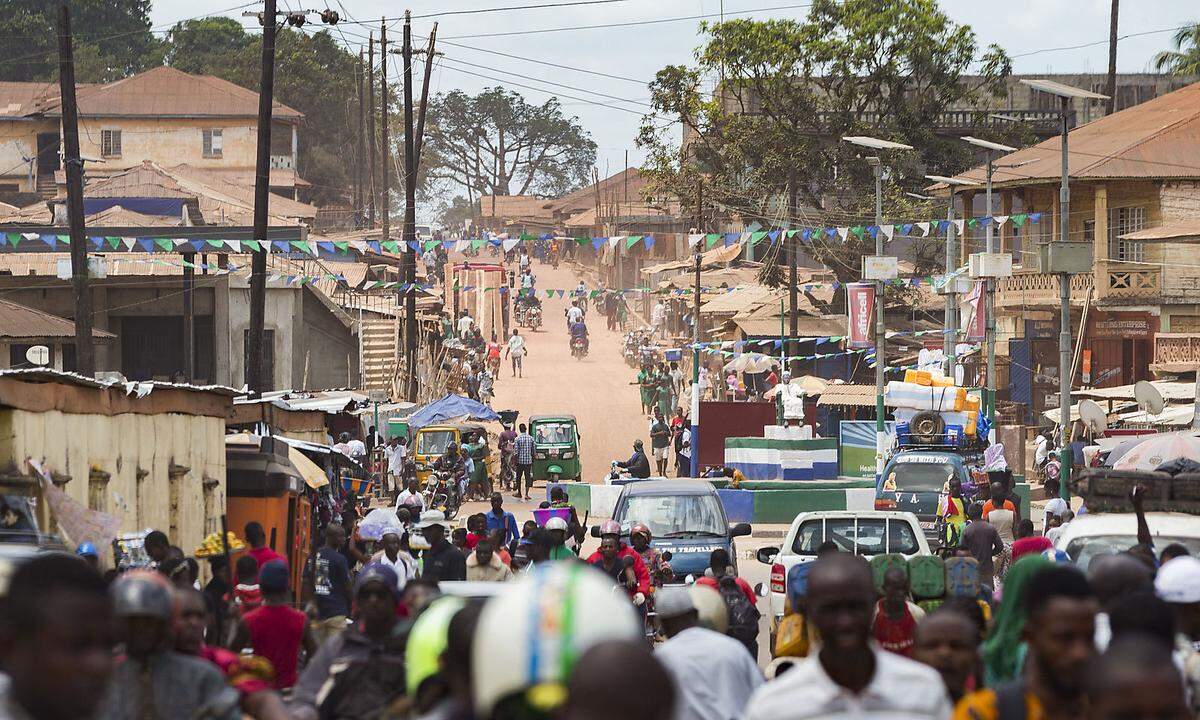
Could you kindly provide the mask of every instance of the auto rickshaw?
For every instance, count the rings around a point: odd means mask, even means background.
[[[545,480],[549,482],[556,482],[565,477],[580,482],[582,473],[579,455],[579,435],[577,429],[576,418],[572,415],[537,415],[530,418],[530,432],[534,440],[534,458],[532,473],[534,480]]]
[[[416,474],[419,484],[423,487],[428,477],[432,464],[443,454],[448,445],[452,442],[461,447],[465,437],[470,438],[487,435],[487,430],[483,425],[475,423],[428,425],[417,430],[413,444],[414,461],[416,466]],[[495,478],[498,454],[489,447],[485,461],[488,466],[489,475]]]

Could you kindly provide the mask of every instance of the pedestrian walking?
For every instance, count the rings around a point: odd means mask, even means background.
[[[406,542],[407,532],[402,536],[399,531],[390,530],[382,534],[381,541],[382,548],[372,556],[371,561],[390,567],[397,574],[397,588],[401,593],[409,582],[417,576],[415,560],[412,556]]]
[[[244,531],[245,538],[250,547],[244,554],[255,559],[258,569],[271,560],[279,560],[284,562],[286,567],[286,559],[271,548],[267,546],[267,537],[263,526],[258,521],[252,521],[245,524]]]
[[[316,639],[308,626],[305,614],[288,606],[290,598],[287,566],[279,560],[271,560],[260,569],[260,584],[263,588],[264,600],[262,606],[246,614],[235,627],[230,649],[239,653],[246,648],[252,648],[254,655],[268,660],[275,671],[273,687],[279,691],[296,685],[300,648],[304,648],[307,657],[312,657],[317,649]]]
[[[527,354],[527,347],[523,337],[521,337],[517,329],[514,328],[506,346],[505,354],[505,358],[511,358],[512,372],[512,377],[523,377],[523,359]]]
[[[666,477],[667,458],[671,442],[671,429],[665,420],[661,408],[655,408],[653,418],[649,426],[648,433],[651,441],[652,453],[656,465],[657,475]]]
[[[430,510],[421,514],[420,520],[414,528],[420,531],[428,542],[430,548],[421,552],[421,575],[423,579],[434,582],[460,580],[466,580],[466,557],[462,550],[445,539],[451,529],[442,511]]]
[[[982,508],[976,503],[966,508],[969,521],[962,532],[958,547],[963,549],[978,561],[980,584],[990,588],[994,586],[993,576],[995,569],[994,557],[1000,554],[1004,549],[1004,544],[996,528],[982,518]]]
[[[527,501],[531,499],[529,493],[533,485],[532,470],[534,446],[534,441],[532,437],[527,431],[526,425],[522,423],[519,427],[519,433],[513,442],[515,455],[516,473],[514,481],[515,487],[514,497],[520,499],[522,495],[522,487],[524,493],[523,498]],[[524,485],[522,485],[522,477],[524,477]]]
[[[503,563],[500,557],[496,552],[491,540],[485,537],[477,542],[474,550],[466,560],[466,580],[470,581],[491,582],[502,582],[510,580],[512,576],[512,570]]]
[[[883,649],[908,657],[912,657],[917,625],[926,616],[922,609],[909,601],[909,579],[907,574],[902,568],[892,567],[885,572],[883,580],[883,597],[877,603],[872,628],[873,636]]]
[[[340,551],[346,542],[346,532],[340,524],[332,522],[325,528],[325,545],[310,556],[305,568],[305,599],[309,606],[309,617],[315,616],[317,623],[315,635],[319,644],[339,634],[345,629],[352,602],[350,566],[346,556]]]

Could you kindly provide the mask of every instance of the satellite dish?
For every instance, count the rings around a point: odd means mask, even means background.
[[[1093,400],[1085,399],[1080,402],[1078,408],[1078,412],[1081,419],[1092,435],[1097,435],[1103,433],[1107,427],[1107,417],[1101,406]]]
[[[1147,414],[1157,416],[1164,410],[1164,399],[1160,391],[1148,381],[1143,380],[1136,383],[1134,387],[1134,395],[1140,409]]]
[[[35,345],[27,349],[25,355],[27,360],[34,365],[45,366],[49,364],[50,356],[48,347],[41,345]]]

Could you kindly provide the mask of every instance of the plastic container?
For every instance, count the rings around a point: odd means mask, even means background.
[[[980,591],[980,582],[978,562],[974,557],[952,557],[944,560],[945,574],[945,597],[963,597],[978,598]]]
[[[933,386],[931,373],[927,371],[909,369],[905,371],[904,382],[925,386]]]
[[[971,394],[966,396],[963,406],[963,410],[969,412],[973,411],[977,413],[981,410],[981,399],[976,395]]]
[[[908,562],[904,556],[900,554],[885,554],[872,557],[869,562],[873,575],[875,586],[878,591],[882,592],[883,579],[886,572],[893,567],[897,567],[903,570],[907,576],[909,571]]]
[[[909,561],[909,575],[911,592],[914,598],[921,599],[941,598],[945,593],[946,572],[942,558],[932,555],[916,556]]]
[[[885,389],[885,404],[892,407],[943,412],[944,411],[962,411],[966,396],[966,389],[956,387],[934,387],[890,380]]]

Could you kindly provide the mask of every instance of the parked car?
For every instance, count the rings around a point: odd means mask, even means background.
[[[1077,565],[1086,571],[1093,557],[1124,551],[1137,544],[1137,522],[1135,513],[1112,513],[1102,512],[1081,514],[1064,526],[1055,544],[1056,548],[1065,551]],[[1147,512],[1146,517],[1156,551],[1160,551],[1169,544],[1176,543],[1184,545],[1192,555],[1200,555],[1200,518],[1193,514],[1170,512]]]
[[[771,617],[771,646],[774,647],[774,640],[778,624],[784,614],[787,572],[795,565],[815,561],[818,547],[826,541],[834,541],[841,550],[869,558],[876,555],[890,553],[903,555],[907,558],[932,553],[917,516],[911,512],[876,511],[821,511],[801,513],[794,519],[785,536],[781,547],[763,547],[757,551],[757,560],[771,566],[768,597]]]
[[[661,552],[671,551],[671,565],[676,581],[682,582],[688,575],[701,576],[709,564],[709,556],[713,550],[723,549],[728,552],[735,571],[737,558],[734,538],[751,535],[752,529],[748,523],[730,524],[715,488],[709,482],[693,479],[674,479],[670,480],[644,480],[625,485],[616,503],[613,519],[620,523],[627,543],[629,528],[635,523],[645,524],[653,534],[652,545]],[[593,535],[599,531],[593,527]]]

